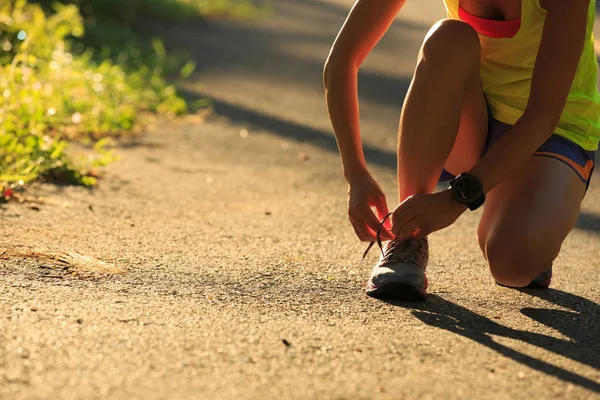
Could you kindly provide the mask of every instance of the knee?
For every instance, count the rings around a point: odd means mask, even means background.
[[[421,54],[420,61],[442,62],[447,63],[450,59],[455,60],[467,60],[471,61],[475,60],[479,61],[481,56],[481,49],[478,34],[470,25],[462,21],[453,19],[444,19],[435,24],[427,34],[421,50]]]
[[[537,276],[539,272],[547,268],[557,255],[559,251],[555,251],[547,244],[541,244],[531,237],[502,235],[504,236],[487,238],[484,244],[479,239],[487,259],[491,274],[497,283],[505,286],[516,287],[524,287],[530,284],[533,279]]]

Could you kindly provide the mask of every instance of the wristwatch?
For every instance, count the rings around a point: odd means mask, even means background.
[[[471,211],[475,211],[484,204],[486,197],[483,190],[483,185],[481,181],[478,177],[466,173],[462,173],[450,182],[450,189],[454,198],[458,203],[466,205]]]

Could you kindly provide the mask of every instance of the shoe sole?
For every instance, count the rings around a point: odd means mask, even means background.
[[[371,289],[367,289],[366,294],[371,297],[379,299],[385,299],[409,301],[423,301],[427,299],[427,294],[425,291],[406,283],[389,283],[380,287]]]
[[[530,284],[524,287],[516,287],[504,285],[497,282],[495,283],[499,286],[511,289],[549,289],[551,282],[546,282],[540,283],[533,281]]]
[[[551,283],[550,279],[546,281],[540,282],[533,281],[527,286],[524,288],[533,289],[548,289]]]

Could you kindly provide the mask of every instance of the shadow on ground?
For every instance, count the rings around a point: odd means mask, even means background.
[[[237,104],[225,101],[200,93],[182,90],[182,94],[191,101],[202,99],[209,99],[215,113],[225,117],[234,123],[247,126],[252,130],[265,131],[281,137],[299,142],[306,142],[332,153],[338,154],[337,142],[331,132],[312,127],[272,115]],[[397,165],[397,158],[395,152],[380,148],[364,143],[363,147],[367,161],[370,165],[374,165],[395,170]],[[600,233],[600,215],[581,210],[575,229]]]
[[[182,85],[180,92],[190,100],[211,99],[215,112],[238,124],[296,141],[309,143],[332,153],[337,153],[337,144],[327,121],[322,80],[322,71],[329,49],[349,11],[349,7],[319,0],[293,1],[286,0],[273,4],[275,16],[256,21],[237,22],[219,21],[186,22],[177,26],[153,25],[153,34],[164,37],[170,46],[181,48],[190,54],[197,63],[197,69],[189,84]],[[380,68],[361,68],[359,75],[359,90],[361,105],[370,104],[372,109],[363,114],[378,122],[382,113],[387,112],[391,134],[395,136],[399,111],[410,83],[410,77],[399,76],[394,63],[389,61],[384,73]],[[409,57],[413,61],[419,44],[430,26],[407,21],[396,21],[376,48],[399,62]],[[396,170],[396,152],[365,143],[366,158],[371,164]],[[291,101],[284,106],[276,99],[282,97],[298,99],[298,103]],[[298,96],[292,91],[296,88],[309,91]],[[242,86],[248,81],[248,87],[233,87],[233,81]],[[262,86],[260,97],[253,92]],[[303,104],[311,103],[305,112]],[[202,82],[206,82],[207,90],[203,89]],[[382,134],[373,131],[370,136]],[[407,43],[403,47],[397,43]]]
[[[248,107],[289,119],[289,115],[294,115],[296,121],[310,119],[313,126],[324,128],[327,121],[323,92],[322,77],[323,67],[330,48],[349,11],[349,7],[318,0],[297,1],[283,0],[273,4],[275,16],[256,21],[237,22],[225,21],[196,21],[184,22],[175,26],[164,24],[151,24],[152,34],[164,38],[169,47],[179,48],[189,53],[197,65],[195,74],[183,85],[197,96],[211,95]],[[362,105],[370,104],[372,109],[364,113],[373,116],[378,112],[379,116],[370,119],[379,121],[383,112],[388,116],[385,131],[394,134],[400,108],[410,83],[410,77],[400,76],[398,66],[406,60],[416,61],[416,54],[429,26],[409,21],[396,21],[374,51],[385,55],[385,61],[380,63],[374,60],[372,67],[363,66],[359,73],[359,92]],[[296,90],[304,91],[300,96],[295,95]],[[283,103],[276,100],[283,97],[287,100]],[[256,90],[261,90],[260,96],[256,96]]]
[[[600,335],[600,305],[582,297],[555,289],[539,290],[523,290],[521,291],[572,311],[537,308],[523,308],[520,312],[534,320],[558,331],[571,340],[559,339],[542,334],[506,327],[490,319],[435,295],[430,295],[427,303],[420,305],[403,302],[388,302],[397,306],[413,308],[413,315],[425,323],[460,335],[484,345],[513,360],[539,371],[595,392],[600,394],[600,383],[513,349],[496,341],[493,336],[497,336],[522,341],[600,370],[600,344],[597,339]]]
[[[251,23],[230,23],[219,21],[204,21],[201,28],[186,23],[176,27],[161,27],[168,30],[162,34],[172,45],[185,49],[197,62],[196,76],[200,81],[209,74],[216,73],[220,76],[242,74],[253,79],[292,83],[303,88],[310,88],[322,93],[322,77],[323,66],[330,48],[349,11],[348,7],[316,0],[299,1],[279,1],[273,6],[278,18],[267,18],[263,24]],[[390,104],[400,107],[410,81],[362,68],[359,75],[360,97],[379,104]],[[376,47],[401,61],[406,53],[410,53],[410,59],[414,58],[415,49],[407,45],[415,41],[401,39],[416,33],[422,38],[430,27],[425,25],[406,21],[397,21]],[[408,44],[398,47],[399,42]]]
[[[190,92],[182,91],[183,95],[191,100],[200,98],[209,99],[216,114],[226,117],[231,122],[249,127],[251,130],[262,131],[295,141],[309,143],[322,149],[337,154],[338,150],[335,138],[330,132],[291,121],[240,105],[221,100],[205,95]],[[396,153],[367,144],[363,145],[367,161],[371,164],[396,170]]]
[[[576,229],[600,233],[600,215],[590,212],[585,211],[581,211],[577,222],[575,227]]]

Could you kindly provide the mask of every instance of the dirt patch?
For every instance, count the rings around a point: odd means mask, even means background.
[[[59,252],[25,249],[12,249],[8,250],[0,250],[0,260],[26,259],[37,263],[39,267],[64,272],[72,275],[91,276],[97,276],[118,275],[126,272],[123,267],[110,263],[105,262],[90,256],[85,255],[78,252]]]

